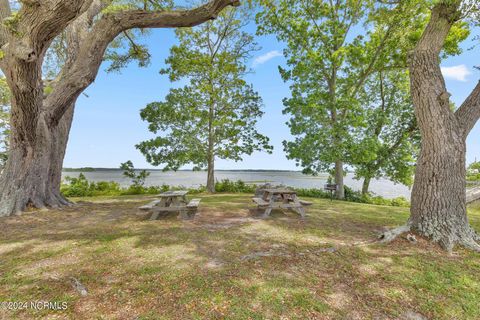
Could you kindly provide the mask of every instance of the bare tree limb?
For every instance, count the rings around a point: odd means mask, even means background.
[[[217,17],[218,13],[228,6],[239,6],[239,0],[213,0],[206,4],[189,10],[157,11],[151,12],[140,10],[131,10],[111,13],[105,15],[96,22],[88,35],[82,43],[77,58],[68,69],[63,70],[58,81],[54,86],[52,92],[44,101],[45,110],[49,110],[49,116],[52,122],[58,122],[68,108],[82,92],[86,88],[94,81],[102,62],[105,51],[112,40],[121,33],[132,28],[161,28],[184,27],[192,27]]]
[[[460,107],[455,113],[457,120],[460,125],[462,130],[464,131],[464,135],[467,136],[480,118],[480,81],[471,93]]]

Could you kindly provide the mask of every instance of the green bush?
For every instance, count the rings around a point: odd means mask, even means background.
[[[225,193],[254,193],[256,189],[256,185],[253,185],[247,184],[241,180],[236,181],[232,181],[228,179],[225,179],[219,182],[216,182],[215,187],[216,192]]]
[[[345,186],[345,200],[351,202],[364,203],[368,203],[368,202],[365,196],[359,191],[355,191],[349,187],[347,186]]]
[[[295,188],[295,190],[297,193],[299,197],[303,197],[322,198],[331,198],[331,196],[330,192],[322,190],[323,189],[318,189],[310,188],[312,189],[300,188]]]
[[[471,174],[467,175],[467,181],[480,181],[480,173],[476,174]]]
[[[345,185],[345,201],[350,202],[362,203],[369,204],[389,206],[406,207],[411,206],[407,199],[403,197],[399,197],[394,199],[387,199],[380,196],[373,196],[372,194],[366,195],[362,195],[361,191],[356,191]],[[313,189],[295,188],[299,197],[325,198],[331,198],[331,195],[329,191],[325,191],[321,189]]]
[[[410,202],[404,197],[398,197],[391,200],[391,204],[392,206],[403,207],[408,207],[410,206]]]
[[[173,190],[188,190],[190,194],[195,194],[207,192],[205,186],[201,186],[197,188],[173,187],[166,185],[146,187],[135,183],[127,188],[121,188],[118,183],[112,182],[89,182],[82,173],[76,178],[66,177],[66,184],[62,184],[61,191],[65,197],[115,196],[126,195],[154,195]],[[393,199],[387,199],[380,196],[375,196],[371,194],[365,195],[346,186],[345,189],[345,201],[378,205],[403,207],[407,207],[410,205],[407,199],[400,197]],[[254,194],[258,185],[248,184],[240,180],[236,181],[232,181],[227,179],[216,182],[215,187],[216,192],[221,193],[247,193]],[[321,189],[309,188],[294,188],[299,197],[321,198],[328,199],[331,197],[330,192]]]
[[[93,196],[112,195],[112,196],[121,194],[121,189],[119,184],[114,182],[108,182],[102,181],[97,183],[88,181],[83,173],[80,173],[79,178],[69,177],[64,178],[68,184],[61,184],[61,190],[62,194],[67,197],[84,197]]]

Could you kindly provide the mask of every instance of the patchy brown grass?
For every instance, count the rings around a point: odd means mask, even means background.
[[[253,218],[249,195],[204,195],[198,216],[192,221],[182,221],[173,216],[152,222],[136,208],[149,201],[148,197],[94,198],[65,210],[33,212],[20,216],[1,219],[0,250],[0,301],[66,301],[69,307],[63,311],[0,310],[0,319],[355,319],[407,319],[407,314],[419,314],[428,319],[479,319],[480,277],[480,255],[460,249],[450,256],[422,238],[414,245],[402,238],[389,245],[374,244],[358,245],[371,241],[385,228],[402,224],[408,216],[408,209],[365,205],[314,199],[307,218],[303,222],[293,213],[274,212],[269,220]],[[81,297],[72,287],[70,277],[78,279],[89,291],[87,297]],[[475,228],[480,231],[480,208],[470,209],[470,218]]]

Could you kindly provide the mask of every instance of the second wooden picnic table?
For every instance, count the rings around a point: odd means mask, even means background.
[[[310,202],[300,200],[297,195],[296,191],[286,188],[268,188],[262,190],[263,194],[261,198],[253,198],[253,200],[258,206],[260,208],[265,210],[263,216],[264,217],[268,217],[273,209],[288,209],[296,212],[301,215],[302,218],[305,217],[305,211],[304,206],[311,205]]]

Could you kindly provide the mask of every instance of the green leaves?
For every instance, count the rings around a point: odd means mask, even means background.
[[[257,16],[258,34],[273,34],[288,45],[285,53],[289,68],[280,68],[281,77],[290,83],[291,97],[284,99],[284,113],[291,116],[288,125],[295,140],[283,143],[289,159],[294,159],[307,173],[329,172],[336,161],[340,160],[356,168],[358,176],[376,177],[381,174],[389,175],[396,181],[408,183],[414,151],[411,143],[396,144],[396,140],[402,140],[414,117],[409,95],[406,68],[407,53],[414,47],[416,34],[423,27],[428,9],[425,2],[405,1],[397,5],[379,4],[374,1],[339,1],[335,3],[324,1],[263,0],[263,10]],[[378,74],[384,70],[394,70],[388,76],[390,80],[387,94],[390,100],[387,105],[379,102]]]
[[[196,169],[206,168],[210,160],[217,158],[240,161],[243,154],[251,154],[256,151],[263,150],[271,151],[268,138],[260,134],[256,128],[257,120],[263,115],[261,98],[251,85],[247,84],[243,77],[249,72],[247,66],[251,53],[258,49],[251,35],[242,30],[248,22],[248,14],[244,11],[226,9],[217,19],[194,28],[176,29],[179,44],[171,48],[170,55],[166,61],[167,67],[159,72],[168,76],[171,81],[186,81],[186,85],[180,88],[171,89],[163,102],[154,102],[146,106],[141,112],[141,118],[149,123],[149,130],[160,136],[140,143],[136,146],[146,157],[147,161],[154,165],[164,165],[165,170],[176,170],[187,164],[193,164]]]
[[[124,170],[123,173],[124,176],[129,178],[133,181],[132,182],[131,188],[142,188],[144,187],[146,178],[151,174],[145,170],[142,170],[137,173],[131,160],[126,161],[128,162],[122,163],[121,162],[120,169]]]
[[[106,71],[109,72],[119,72],[130,63],[136,61],[139,67],[149,67],[151,56],[146,45],[139,44],[139,40],[150,32],[146,30],[128,30],[119,35],[110,45],[106,52],[104,60],[111,62]]]
[[[367,121],[364,126],[357,128],[354,134],[356,140],[352,152],[356,154],[353,164],[357,178],[365,177],[370,179],[383,177],[387,177],[394,182],[403,184],[408,186],[412,184],[412,179],[420,142],[420,136],[413,111],[413,106],[410,95],[408,71],[393,69],[376,73],[370,77],[361,96],[362,100],[365,101],[365,113]]]

